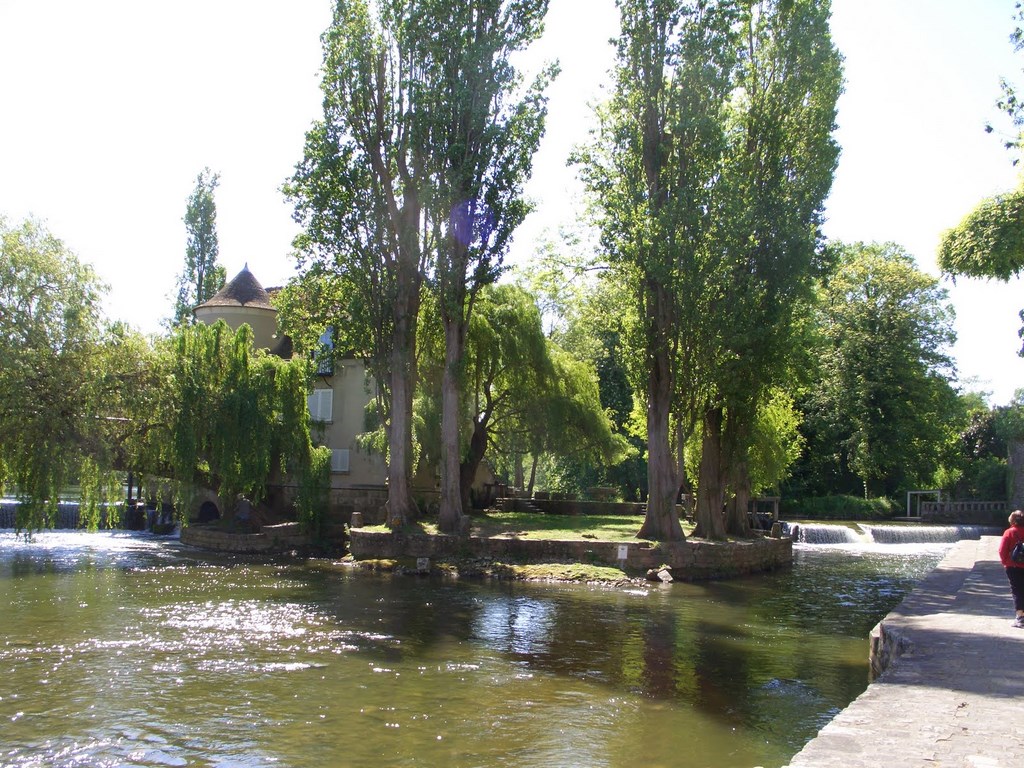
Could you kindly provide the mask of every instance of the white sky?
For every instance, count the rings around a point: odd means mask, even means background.
[[[297,230],[279,190],[301,156],[304,132],[319,112],[320,35],[330,21],[331,0],[178,0],[172,3],[109,0],[0,0],[0,211],[13,225],[30,214],[40,219],[110,285],[107,314],[152,333],[171,312],[173,287],[184,262],[186,201],[204,165],[222,176],[216,195],[221,261],[231,277],[246,263],[265,286],[282,284],[294,274],[290,243]],[[994,104],[1001,75],[1019,80],[1024,54],[1014,54],[1008,41],[1014,0],[833,0],[833,38],[846,60],[846,91],[840,101],[838,139],[844,150],[827,210],[827,235],[844,240],[892,240],[909,249],[923,269],[937,274],[934,255],[942,230],[956,224],[982,197],[1016,186],[1017,173],[997,138],[983,131],[986,121],[999,121]],[[513,259],[530,254],[538,238],[575,219],[580,189],[564,160],[574,144],[586,139],[590,104],[600,97],[617,23],[613,0],[552,0],[540,56],[561,61],[562,74],[550,90],[548,129],[529,190],[538,207],[519,231]],[[1017,357],[1021,285],[962,280],[950,288],[959,340],[954,350],[963,382],[992,393],[992,404],[1004,404],[1024,382],[1024,359]]]

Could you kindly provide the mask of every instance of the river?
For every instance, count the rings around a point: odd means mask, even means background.
[[[0,531],[0,767],[207,766],[222,768],[365,766],[498,766],[743,768],[781,766],[868,685],[867,633],[944,554],[947,544],[796,546],[794,567],[783,572],[729,581],[630,588],[466,581],[359,573],[329,561],[272,562],[200,552],[150,534],[49,532],[26,539]]]

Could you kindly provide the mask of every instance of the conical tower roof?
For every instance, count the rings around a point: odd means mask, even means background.
[[[273,309],[269,295],[248,268],[247,263],[241,271],[210,299],[196,308],[233,306],[258,307],[269,309]]]

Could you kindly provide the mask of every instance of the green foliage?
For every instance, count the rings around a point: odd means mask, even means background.
[[[894,244],[859,244],[835,246],[839,269],[821,288],[818,323],[820,335],[817,381],[809,388],[802,405],[806,417],[803,430],[809,446],[802,473],[805,491],[813,493],[854,492],[861,488],[877,496],[928,484],[943,459],[943,451],[964,413],[950,384],[952,365],[947,351],[953,340],[952,312],[936,279],[918,270],[909,254]]]
[[[422,0],[424,26],[431,34],[423,77],[431,97],[426,128],[431,134],[427,151],[436,196],[427,209],[427,218],[438,248],[428,284],[437,297],[445,341],[442,387],[440,526],[449,533],[458,528],[466,494],[460,437],[464,351],[479,290],[497,281],[512,234],[530,210],[523,192],[544,127],[546,102],[543,92],[554,71],[549,68],[524,89],[514,57],[540,36],[549,0],[466,0],[455,5],[444,0]]]
[[[212,488],[230,505],[241,495],[256,501],[262,498],[271,472],[290,472],[300,476],[309,463],[311,449],[307,403],[309,363],[300,359],[286,361],[252,348],[252,330],[246,325],[233,332],[222,320],[211,326],[200,324],[179,327],[172,340],[173,352],[169,361],[166,421],[170,429],[164,443],[164,460],[177,484],[179,511],[187,508],[197,484]]]
[[[98,305],[102,289],[92,269],[84,264],[38,222],[28,220],[13,228],[0,216],[0,436],[0,487],[17,494],[20,501],[16,523],[19,528],[38,529],[53,523],[60,491],[81,477],[91,479],[100,473],[99,462],[109,468],[110,455],[105,449],[104,359],[103,332]],[[100,481],[83,483],[86,507],[100,502]]]
[[[378,386],[379,404],[388,440],[389,519],[400,527],[415,510],[409,487],[412,470],[412,407],[417,378],[416,338],[421,292],[429,249],[426,210],[435,186],[429,161],[432,83],[422,78],[430,67],[430,36],[424,26],[430,4],[337,0],[330,28],[324,33],[323,116],[307,131],[303,157],[283,191],[295,205],[295,219],[304,229],[295,241],[301,267],[323,282],[324,295],[314,303],[315,322],[307,323],[319,332],[329,327],[348,333]],[[348,299],[344,306],[334,300],[340,294]]]
[[[994,456],[985,456],[968,463],[968,470],[955,487],[956,496],[957,500],[968,499],[974,499],[986,501],[998,501],[1007,499],[1008,479],[1008,467],[1006,458]]]
[[[219,244],[216,229],[216,207],[214,199],[214,192],[219,183],[219,176],[206,168],[197,176],[195,188],[188,200],[184,220],[187,236],[185,262],[179,279],[173,317],[171,321],[172,327],[193,322],[192,309],[213,297],[224,284],[226,277],[225,269],[218,264]]]
[[[79,526],[95,531],[104,522],[108,528],[119,527],[122,521],[123,501],[121,475],[110,471],[104,471],[91,457],[87,457],[80,463],[78,482],[80,490],[79,497]]]
[[[749,458],[750,468],[751,491],[755,494],[763,493],[777,489],[779,484],[788,477],[792,466],[800,456],[804,447],[804,440],[799,431],[800,415],[790,393],[775,388],[760,406],[755,418]]]
[[[995,409],[994,416],[994,426],[995,434],[1004,442],[1024,440],[1024,389],[1017,389],[1013,401],[1006,406]]]
[[[675,532],[671,518],[677,485],[675,451],[710,413],[729,411],[728,435],[708,434],[718,447],[703,453],[716,461],[707,478],[744,464],[752,447],[760,401],[774,387],[792,378],[814,279],[824,266],[819,247],[821,214],[839,153],[832,134],[841,82],[840,60],[828,31],[829,3],[808,0],[751,3],[723,1],[681,5],[657,0],[621,2],[622,27],[614,97],[601,109],[598,140],[580,154],[584,178],[595,200],[603,252],[630,297],[629,325],[624,328],[634,399],[645,401],[650,484],[649,520],[667,536]],[[709,496],[703,509],[713,516],[717,500]]]
[[[1024,146],[1024,135],[1022,131],[1024,127],[1024,102],[1017,96],[1017,88],[1004,77],[1000,82],[1002,95],[996,104],[997,108],[1010,118],[1012,127],[1015,133],[1004,139],[1004,147],[1014,153],[1012,163],[1016,166],[1020,161],[1019,152]],[[1019,52],[1024,49],[1024,4],[1017,1],[1014,5],[1015,10],[1014,19],[1016,23],[1009,37],[1015,51]],[[993,130],[993,126],[989,123],[985,128],[990,134]]]
[[[941,269],[949,275],[982,278],[993,278],[1003,281],[1020,274],[1024,268],[1024,187],[1010,192],[985,199],[955,227],[943,233],[938,252],[938,262]]]
[[[308,465],[302,471],[296,503],[299,522],[305,532],[315,541],[324,538],[324,522],[329,500],[331,456],[330,448],[319,446],[311,449]]]
[[[500,284],[482,289],[470,324],[464,367],[464,393],[461,450],[464,481],[468,483],[483,454],[502,470],[513,475],[516,462],[527,456],[544,460],[616,464],[625,452],[621,439],[613,434],[611,423],[602,406],[593,367],[569,355],[543,335],[539,309],[532,295],[518,285]],[[439,459],[440,389],[443,344],[434,302],[427,302],[420,328],[424,386],[417,399],[416,417],[418,443],[423,447],[425,463],[435,467]]]
[[[948,275],[998,279],[1005,282],[1024,271],[1024,186],[1015,190],[985,199],[956,226],[943,234],[938,251],[938,265]],[[1004,141],[1004,146],[1013,152],[1013,165],[1017,165],[1020,159],[1019,152],[1024,146],[1024,101],[1019,98],[1016,88],[1006,78],[1001,80],[1002,95],[996,106],[1010,118],[1014,133]],[[1009,38],[1017,52],[1024,50],[1024,6],[1019,1],[1015,5],[1015,27]],[[1024,344],[1017,353],[1024,357]],[[1018,333],[1024,340],[1024,325]],[[987,125],[985,130],[992,132],[992,125]],[[1019,315],[1024,322],[1024,309]]]
[[[795,499],[783,498],[780,503],[780,515],[786,519],[849,520],[877,520],[889,518],[905,512],[898,504],[887,498],[866,498],[850,495],[835,495],[830,496]]]

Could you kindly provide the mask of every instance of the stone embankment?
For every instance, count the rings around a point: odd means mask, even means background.
[[[729,577],[786,567],[792,563],[792,540],[788,538],[760,538],[727,542],[688,541],[673,543],[632,542],[621,543],[592,540],[534,540],[512,537],[462,537],[456,536],[394,533],[353,528],[350,532],[350,552],[356,560],[419,558],[439,559],[486,558],[516,562],[571,562],[618,566],[630,571],[643,571],[669,566],[675,579],[700,580]]]
[[[1024,704],[1024,630],[1012,627],[1013,606],[1005,573],[997,558],[998,537],[984,536],[979,540],[964,540],[955,545],[937,568],[893,611],[876,626],[870,642],[872,668],[877,677],[862,694],[832,720],[791,762],[789,768],[874,768],[895,764],[907,768],[1018,768],[1024,765],[1024,732],[1019,723]]]
[[[182,543],[200,548],[241,554],[248,553],[254,554],[284,552],[305,548],[308,544],[308,539],[301,531],[298,523],[285,523],[276,525],[263,526],[259,533],[239,533],[226,531],[204,525],[192,525],[182,528],[180,538]]]

